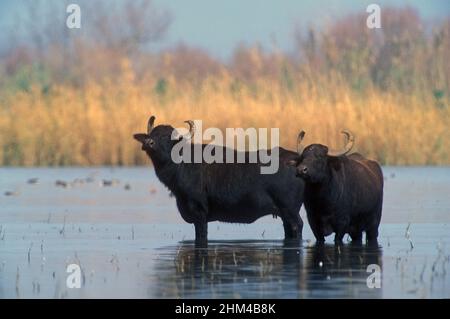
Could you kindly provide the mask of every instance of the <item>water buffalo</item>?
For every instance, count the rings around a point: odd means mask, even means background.
[[[299,214],[303,199],[304,182],[296,177],[295,167],[289,166],[288,162],[300,156],[295,152],[279,148],[279,168],[275,174],[261,174],[260,169],[263,164],[259,161],[255,163],[249,163],[246,159],[245,163],[207,163],[203,160],[199,163],[175,162],[171,156],[171,150],[176,144],[191,138],[195,129],[193,121],[186,121],[190,127],[189,133],[174,140],[171,137],[175,129],[169,125],[159,125],[154,127],[155,116],[151,116],[148,122],[147,133],[134,134],[134,138],[142,144],[142,148],[152,160],[157,177],[172,193],[175,197],[177,206],[182,217],[186,222],[194,224],[196,244],[207,244],[207,222],[216,221],[235,223],[251,223],[263,216],[271,214],[282,219],[286,239],[301,239],[303,224]],[[226,154],[227,149],[222,146],[217,146],[222,148],[222,154]],[[232,150],[236,159],[238,154],[237,150]],[[247,159],[251,152],[244,152]],[[207,146],[202,143],[202,149]],[[190,148],[195,145],[190,143]]]
[[[297,175],[305,181],[304,202],[308,220],[317,242],[323,242],[325,237],[335,231],[335,242],[340,243],[346,233],[350,234],[352,241],[358,242],[362,241],[362,232],[366,231],[366,241],[375,243],[378,236],[378,227],[381,219],[383,196],[383,174],[378,163],[368,159],[357,153],[347,155],[353,147],[354,141],[353,135],[347,131],[341,131],[347,138],[346,145],[343,151],[335,152],[329,151],[327,146],[319,144],[312,144],[301,150],[301,143],[305,134],[302,130],[298,138],[298,152],[301,156],[289,163],[297,166]]]

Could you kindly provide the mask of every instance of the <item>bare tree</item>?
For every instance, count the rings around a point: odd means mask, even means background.
[[[166,10],[162,10],[155,8],[151,0],[139,0],[135,1],[120,1],[120,5],[116,2],[106,1],[95,2],[95,7],[91,9],[94,12],[89,23],[92,23],[92,32],[89,37],[96,42],[102,44],[108,48],[128,53],[133,53],[137,50],[150,44],[160,40],[164,37],[172,21],[172,15]]]

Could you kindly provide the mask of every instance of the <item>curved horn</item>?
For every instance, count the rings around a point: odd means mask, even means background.
[[[195,132],[195,125],[193,121],[191,120],[187,120],[183,122],[186,123],[189,125],[189,131],[188,135],[185,136],[186,139],[191,139],[193,136]]]
[[[346,136],[346,144],[343,150],[339,151],[329,151],[328,154],[330,156],[342,156],[350,152],[354,145],[354,137],[352,133],[346,130],[343,130],[340,132]]]
[[[149,135],[153,129],[154,126],[155,116],[151,116],[148,121],[147,130],[147,134]]]
[[[297,140],[297,151],[299,155],[301,155],[303,151],[303,146],[301,144],[303,139],[305,135],[305,132],[302,130],[299,134]]]

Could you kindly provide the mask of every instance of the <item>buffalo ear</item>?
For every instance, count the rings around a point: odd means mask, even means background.
[[[148,135],[143,133],[133,134],[134,139],[135,139],[143,144],[144,144],[145,141],[148,137]]]

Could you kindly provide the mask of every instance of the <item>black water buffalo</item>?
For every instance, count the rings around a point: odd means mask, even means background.
[[[303,130],[299,135],[298,142],[298,150],[300,157],[292,162],[297,168],[297,175],[305,181],[304,202],[308,220],[317,242],[323,242],[325,237],[335,231],[335,242],[340,243],[346,233],[350,234],[352,241],[362,241],[362,231],[366,231],[366,241],[375,243],[378,236],[378,228],[381,217],[383,197],[383,176],[379,163],[367,159],[357,153],[346,155],[352,148],[354,143],[354,137],[347,131],[342,131],[347,138],[347,142],[344,150],[339,152],[330,152],[327,146],[316,144],[309,145],[302,151],[300,146],[305,134]]]
[[[177,206],[182,217],[186,222],[194,224],[196,243],[207,243],[207,222],[216,221],[235,223],[251,223],[263,216],[271,214],[282,218],[284,229],[285,237],[295,239],[301,238],[303,225],[299,212],[303,199],[304,182],[296,176],[295,168],[287,163],[300,156],[295,152],[279,148],[279,168],[275,174],[261,174],[260,169],[263,165],[258,158],[258,163],[249,163],[250,152],[245,152],[246,163],[207,163],[203,160],[199,163],[176,162],[172,159],[171,152],[174,146],[191,138],[195,129],[193,121],[186,121],[190,127],[189,133],[174,140],[171,137],[175,129],[168,125],[161,125],[154,127],[154,119],[153,115],[148,122],[147,133],[134,134],[134,138],[142,143],[142,148],[152,160],[157,177],[172,192],[176,199]],[[232,152],[236,159],[239,152],[222,147],[222,154],[226,154],[227,150]],[[193,150],[194,144],[188,143]],[[201,144],[203,150],[207,145]]]

